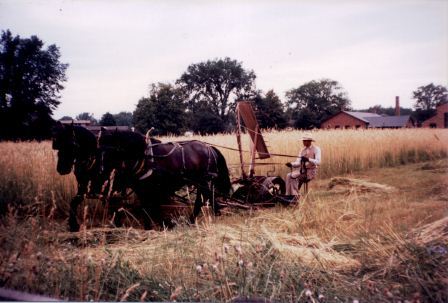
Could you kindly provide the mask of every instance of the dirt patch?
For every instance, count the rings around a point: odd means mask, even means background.
[[[331,179],[328,185],[328,190],[332,190],[336,187],[341,188],[345,191],[354,191],[365,192],[390,193],[396,191],[396,188],[388,185],[377,183],[372,182],[360,179],[356,179],[343,177],[336,177]]]

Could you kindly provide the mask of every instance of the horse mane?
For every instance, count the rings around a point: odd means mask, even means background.
[[[113,143],[115,147],[120,149],[125,152],[127,158],[134,159],[143,157],[146,149],[146,143],[145,136],[139,133],[128,130],[121,130],[123,131],[115,130],[108,130],[104,133],[114,138]]]
[[[97,140],[95,135],[89,130],[82,126],[65,126],[68,127],[72,127],[75,137],[75,139],[79,147],[79,151],[81,154],[81,156],[88,156],[96,152],[97,150]]]

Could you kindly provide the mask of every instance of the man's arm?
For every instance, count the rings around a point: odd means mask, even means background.
[[[291,164],[293,168],[297,168],[301,166],[301,160],[302,154],[304,149],[302,149],[299,153],[298,157],[297,157],[296,161],[292,162],[291,163]]]
[[[315,158],[313,159],[314,158],[309,158],[309,161],[314,164],[316,165],[320,165],[321,163],[321,151],[319,147],[315,146],[314,145],[315,153]]]

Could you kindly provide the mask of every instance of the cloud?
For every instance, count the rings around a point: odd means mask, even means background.
[[[139,98],[146,94],[148,85],[155,82],[174,82],[190,64],[227,56],[242,62],[244,68],[254,70],[257,76],[257,87],[265,91],[272,89],[283,99],[286,91],[314,79],[329,78],[339,81],[348,92],[355,107],[367,107],[375,104],[390,105],[396,95],[402,96],[403,104],[411,106],[410,95],[416,87],[433,81],[447,85],[448,29],[448,2],[444,1],[286,1],[157,1],[14,1],[0,0],[0,19],[5,27],[22,36],[36,35],[48,43],[54,43],[60,47],[62,55],[61,61],[69,63],[68,77],[61,104],[55,115],[74,115],[82,111],[93,111],[97,117],[108,111],[133,110]]]

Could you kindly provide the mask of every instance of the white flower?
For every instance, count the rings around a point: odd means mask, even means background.
[[[201,265],[197,265],[196,268],[197,273],[201,273],[202,271],[202,266]]]

